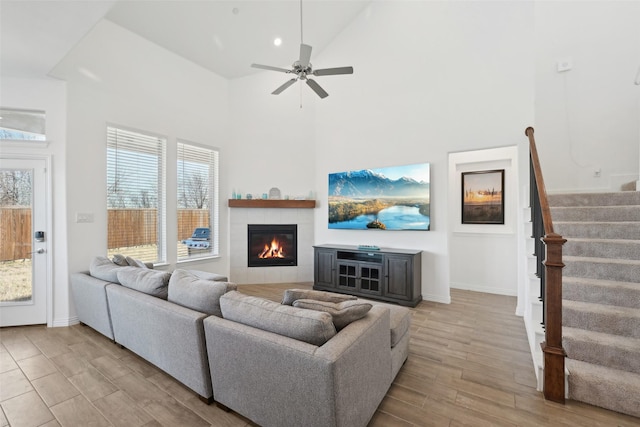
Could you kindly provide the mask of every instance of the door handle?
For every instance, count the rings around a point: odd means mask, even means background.
[[[44,248],[41,248],[37,249],[35,253],[40,254],[41,254],[45,253],[45,249]]]

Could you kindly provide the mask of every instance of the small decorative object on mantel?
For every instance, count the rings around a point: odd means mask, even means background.
[[[269,199],[281,199],[281,192],[279,188],[274,187],[269,190]]]

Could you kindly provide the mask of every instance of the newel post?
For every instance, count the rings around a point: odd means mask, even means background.
[[[541,238],[546,246],[546,258],[544,262],[546,275],[545,302],[544,308],[545,312],[545,342],[540,344],[544,355],[544,393],[545,399],[561,403],[565,403],[565,360],[566,354],[562,345],[562,270],[565,265],[562,261],[562,247],[567,240],[555,233],[551,233]]]

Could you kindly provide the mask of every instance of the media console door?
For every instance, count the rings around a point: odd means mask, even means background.
[[[330,288],[335,287],[336,280],[335,269],[335,250],[318,249],[316,248],[314,252],[314,285]]]
[[[412,285],[413,283],[413,259],[410,257],[389,254],[385,256],[385,295],[389,297],[410,301],[413,299],[414,290]]]
[[[421,299],[421,251],[397,249],[383,249],[379,251],[372,251],[360,250],[354,246],[337,246],[321,245],[314,247],[314,289],[345,293],[367,298],[383,300],[414,307]]]
[[[382,294],[382,266],[378,264],[372,264],[363,262],[345,261],[337,260],[337,289],[346,291],[351,293],[380,295]]]

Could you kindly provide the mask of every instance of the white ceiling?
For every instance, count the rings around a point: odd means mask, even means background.
[[[16,77],[43,77],[102,19],[107,19],[157,44],[226,78],[236,78],[259,72],[249,67],[252,62],[283,67],[287,67],[298,58],[300,39],[300,2],[296,0],[104,0],[0,0],[0,75]],[[363,10],[371,0],[303,0],[303,20],[304,42],[314,47],[313,58]],[[275,37],[283,38],[282,46],[276,47],[273,43]]]

